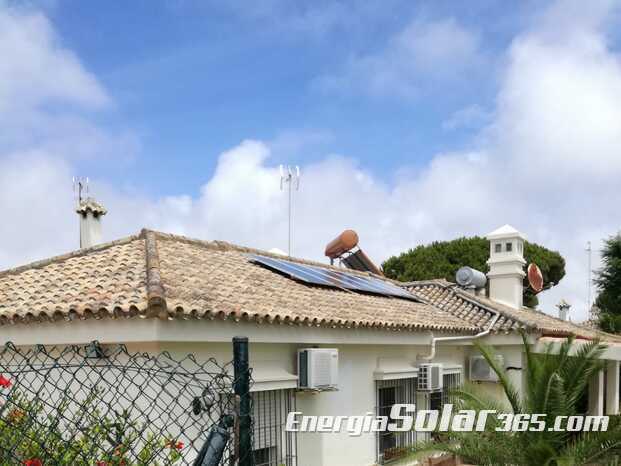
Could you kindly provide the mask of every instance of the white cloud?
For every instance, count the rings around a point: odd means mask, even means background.
[[[574,14],[579,37],[571,33],[573,26],[564,9],[554,7],[532,28],[516,38],[507,53],[506,64],[492,120],[477,151],[439,154],[423,169],[404,171],[393,184],[384,183],[350,157],[331,155],[315,163],[303,165],[300,191],[295,194],[295,254],[320,259],[325,243],[345,227],[358,230],[363,246],[376,261],[418,244],[462,235],[483,234],[506,222],[524,231],[531,240],[559,250],[567,259],[568,276],[560,286],[544,294],[542,301],[548,311],[561,296],[573,303],[575,316],[584,318],[584,300],[586,293],[586,240],[597,241],[619,229],[618,212],[621,196],[618,184],[621,174],[621,72],[618,55],[607,45],[605,19],[585,21],[582,15]],[[286,196],[280,191],[277,165],[269,158],[278,145],[257,141],[245,141],[220,156],[217,169],[195,198],[186,194],[155,199],[97,180],[96,191],[110,211],[104,222],[107,239],[135,232],[144,226],[211,239],[222,239],[250,246],[287,249]],[[49,144],[35,144],[34,148],[8,152],[0,146],[0,211],[8,227],[0,228],[0,267],[66,250],[77,245],[77,223],[65,185],[72,170],[70,157],[58,157]],[[553,16],[562,14],[566,35],[555,34]],[[598,19],[612,14],[600,11]]]
[[[39,13],[9,8],[0,6],[0,77],[0,112],[15,111],[23,108],[32,109],[51,102],[60,101],[92,107],[100,107],[109,103],[109,99],[95,78],[85,70],[72,52],[63,47],[46,17]]]
[[[375,96],[393,95],[411,97],[418,95],[423,87],[432,81],[437,85],[439,79],[444,82],[455,82],[462,78],[464,70],[475,70],[477,66],[482,64],[483,58],[480,51],[480,39],[477,32],[467,29],[453,18],[449,18],[436,21],[425,21],[418,18],[408,24],[402,31],[390,38],[386,46],[380,51],[351,57],[344,69],[318,79],[316,85],[321,89],[348,93],[361,91]]]
[[[0,231],[0,264],[8,265],[35,259],[72,249],[78,237],[71,214],[72,198],[70,187],[73,173],[72,160],[86,156],[98,157],[112,148],[129,153],[138,143],[130,133],[110,135],[87,118],[84,113],[105,108],[111,105],[110,98],[94,76],[85,69],[74,54],[63,46],[47,18],[40,13],[26,9],[9,7],[7,3],[0,1],[0,213],[2,220]]]
[[[72,159],[89,157],[94,158],[119,154],[130,159],[140,149],[139,139],[129,130],[120,134],[111,134],[90,120],[90,113],[113,108],[112,100],[93,74],[87,71],[73,52],[65,47],[47,18],[41,13],[25,7],[12,7],[0,0],[0,144],[0,153],[36,150],[43,154],[63,154],[64,158]]]
[[[489,123],[493,115],[481,106],[477,104],[473,104],[456,111],[445,120],[442,124],[442,128],[445,130],[455,130],[465,128],[478,128]]]
[[[0,229],[0,268],[42,258],[52,254],[74,249],[78,236],[72,217],[66,212],[72,204],[71,192],[68,188],[71,177],[70,166],[59,158],[35,151],[6,154],[0,152],[0,212],[2,216],[2,225]]]

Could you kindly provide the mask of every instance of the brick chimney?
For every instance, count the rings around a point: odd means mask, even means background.
[[[490,269],[487,275],[489,282],[489,295],[490,299],[514,308],[519,309],[523,307],[523,280],[525,275],[524,268],[526,262],[524,258],[524,246],[525,236],[510,225],[505,225],[485,236],[490,242],[490,257],[487,263]]]
[[[107,213],[106,209],[93,198],[89,197],[79,201],[76,211],[80,217],[80,248],[88,248],[101,243],[102,237],[102,232],[101,221],[103,216]]]

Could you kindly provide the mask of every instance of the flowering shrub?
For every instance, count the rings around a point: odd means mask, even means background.
[[[1,375],[0,376],[0,388],[10,388],[12,384],[12,382],[8,379]]]
[[[171,466],[181,460],[184,443],[164,432],[155,434],[146,426],[133,420],[130,411],[109,406],[104,414],[96,402],[100,393],[96,388],[83,400],[76,401],[70,394],[64,394],[65,398],[53,402],[29,399],[15,388],[10,390],[12,384],[10,380],[0,375],[0,464],[21,464],[25,466]]]

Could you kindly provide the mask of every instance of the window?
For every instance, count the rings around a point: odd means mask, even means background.
[[[416,404],[416,396],[417,378],[405,378],[407,379],[377,381],[377,407],[376,411],[378,416],[390,416],[390,412],[394,404]],[[379,464],[404,456],[407,452],[407,448],[416,442],[416,432],[414,430],[406,432],[393,432],[387,431],[381,432],[377,432],[377,459]]]
[[[496,243],[495,246],[495,253],[500,253],[502,249],[502,247],[501,243]]]
[[[451,369],[451,371],[443,373],[443,386],[442,390],[439,390],[425,393],[424,406],[428,407],[425,409],[441,411],[444,405],[447,404],[452,403],[451,391],[461,385],[461,369]],[[434,435],[433,433],[429,434],[425,432],[424,440],[430,440]]]
[[[253,450],[254,464],[256,466],[268,466],[272,464],[276,461],[276,449],[273,447],[264,447],[266,448],[261,448]]]
[[[425,409],[434,409],[441,410],[443,405],[451,402],[451,390],[461,385],[461,367],[452,365],[443,375],[443,389],[431,392],[417,391],[417,378],[408,378],[396,380],[385,380],[376,382],[377,390],[377,416],[389,416],[392,406],[396,404],[416,404],[417,408],[421,406]],[[427,441],[431,438],[429,433],[412,431],[405,432],[377,432],[377,461],[379,465],[401,457],[408,453],[408,448],[418,441]],[[416,412],[409,415],[416,416]]]
[[[297,441],[296,432],[285,432],[286,419],[289,412],[295,411],[295,397],[294,390],[272,390],[252,393],[253,411],[253,450],[254,462],[256,466],[297,466]]]
[[[461,370],[456,370],[458,371],[444,373],[443,378],[442,405],[452,403],[451,391],[461,386]]]
[[[507,244],[506,242],[506,250],[507,252],[511,252],[512,250],[512,243],[508,242]]]
[[[391,410],[396,402],[396,395],[397,387],[393,386],[394,387],[385,387],[379,388],[379,409],[378,415],[383,416],[390,416]],[[380,432],[379,445],[379,449],[381,452],[385,452],[396,447],[396,436],[391,432]]]

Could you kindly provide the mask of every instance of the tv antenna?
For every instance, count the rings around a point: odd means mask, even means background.
[[[285,185],[287,185],[288,195],[288,255],[292,256],[292,213],[293,191],[298,191],[300,182],[300,170],[299,166],[292,167],[288,165],[285,167],[284,165],[280,165],[280,187],[281,191],[285,189]]]
[[[72,177],[73,185],[73,190],[77,200],[78,204],[79,205],[83,199],[83,196],[85,193],[88,198],[89,190],[89,177]]]
[[[591,318],[593,317],[592,312],[591,299],[592,281],[591,276],[592,270],[591,272],[592,266],[592,250],[591,241],[588,241],[586,250],[587,254],[588,269],[587,272],[587,315]]]

